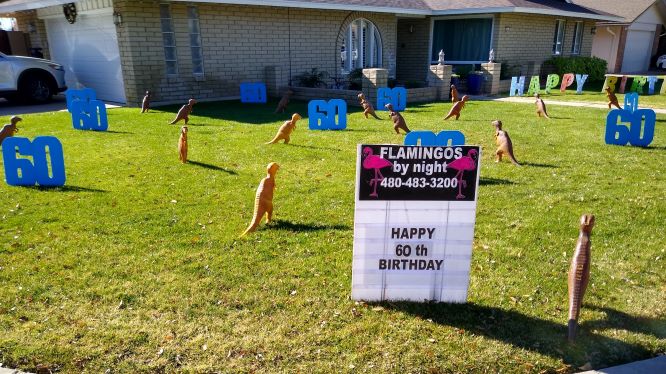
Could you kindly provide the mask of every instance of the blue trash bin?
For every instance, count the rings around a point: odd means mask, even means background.
[[[468,76],[468,85],[467,90],[468,88],[468,93],[473,95],[477,95],[481,94],[481,90],[483,81],[483,75],[481,74],[476,74],[470,73]]]

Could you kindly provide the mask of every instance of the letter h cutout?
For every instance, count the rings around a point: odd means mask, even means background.
[[[347,105],[345,101],[341,99],[333,99],[328,101],[320,100],[313,100],[308,103],[309,130],[342,130],[346,128],[347,122]],[[337,115],[337,122],[336,119],[336,113]]]
[[[89,88],[77,90],[71,89],[66,91],[67,107],[72,116],[72,123],[74,128],[80,130],[106,131],[108,128],[108,119],[105,105],[103,102],[96,99],[95,91]]]

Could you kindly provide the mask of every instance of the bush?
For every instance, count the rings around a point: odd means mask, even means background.
[[[556,74],[561,75],[569,73],[581,74],[585,74],[589,75],[588,81],[604,81],[607,68],[607,61],[596,57],[554,57],[544,63],[544,65],[550,65],[553,67]]]
[[[299,75],[295,76],[295,78],[298,82],[299,86],[306,87],[316,88],[317,87],[325,87],[326,83],[326,80],[329,76],[328,72],[324,71],[320,71],[316,68],[312,68],[309,72],[305,72]]]
[[[362,79],[363,75],[362,70],[361,68],[357,68],[350,71],[347,77],[348,82],[348,86],[350,90],[361,90],[362,88]]]

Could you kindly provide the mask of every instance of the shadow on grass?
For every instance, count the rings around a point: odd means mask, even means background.
[[[220,171],[225,172],[232,175],[237,175],[237,172],[231,169],[228,169],[224,168],[214,165],[206,163],[196,161],[188,160],[188,164],[194,165],[200,167],[211,170]]]
[[[480,186],[487,185],[509,185],[516,184],[512,181],[504,179],[488,178],[481,177],[479,180],[479,184]]]
[[[529,162],[525,162],[521,161],[521,165],[525,166],[529,166],[541,168],[558,168],[560,167],[555,165],[549,164],[533,163]]]
[[[328,147],[322,147],[306,145],[297,144],[289,143],[288,146],[292,146],[296,147],[312,149],[323,150],[337,151],[341,151],[341,149]]]
[[[458,333],[469,333],[512,345],[517,348],[538,353],[562,360],[568,364],[578,366],[590,361],[594,367],[614,365],[628,361],[649,358],[654,354],[641,345],[633,344],[593,333],[584,325],[578,331],[578,336],[575,344],[569,344],[566,339],[567,327],[565,323],[557,323],[523,314],[517,311],[509,310],[470,303],[462,304],[394,302],[395,303],[384,303],[388,308],[417,316],[425,320],[431,320],[435,323],[464,330]],[[566,322],[566,313],[562,312],[562,320]]]
[[[121,131],[111,130],[107,130],[105,131],[98,131],[98,133],[103,133],[120,134],[134,134],[133,132]]]
[[[28,188],[48,192],[87,192],[102,193],[106,193],[109,191],[97,189],[70,185],[64,185],[66,186],[59,187],[37,186],[26,187]]]
[[[636,148],[645,150],[650,151],[662,151],[666,150],[666,146],[650,146],[646,147],[636,147]]]
[[[335,230],[351,230],[351,227],[346,225],[328,225],[305,223],[297,223],[289,221],[283,220],[275,220],[270,227],[274,229],[282,230],[286,230],[296,232],[310,232],[314,231]]]
[[[583,307],[597,311],[602,312],[606,315],[604,319],[581,322],[581,329],[593,330],[616,329],[621,329],[647,335],[651,335],[658,339],[666,339],[666,319],[639,317],[635,317],[621,311],[606,307],[602,307],[594,305],[586,305]]]

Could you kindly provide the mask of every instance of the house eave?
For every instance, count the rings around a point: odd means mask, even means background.
[[[599,21],[622,22],[624,19],[620,17],[567,11],[545,9],[522,7],[495,7],[493,8],[471,8],[452,10],[439,10],[433,11],[433,16],[460,15],[475,14],[498,13],[518,13],[535,14],[551,16],[556,16],[587,19]]]
[[[431,15],[433,11],[429,10],[387,7],[375,6],[353,5],[344,4],[322,3],[317,3],[306,1],[296,1],[274,0],[265,1],[259,0],[175,0],[172,2],[203,3],[215,3],[237,5],[246,5],[265,6],[295,8],[332,10],[355,11],[380,13],[388,13],[400,15],[422,16]]]

